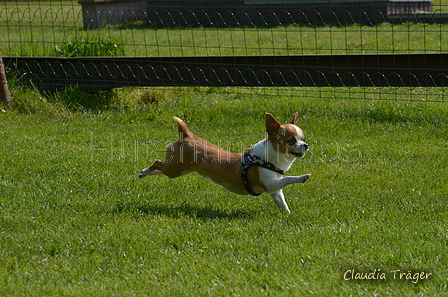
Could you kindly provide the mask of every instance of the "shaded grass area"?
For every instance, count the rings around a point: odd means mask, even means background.
[[[374,27],[358,26],[354,25],[343,27],[328,26],[324,27],[308,27],[294,26],[270,28],[150,28],[107,28],[91,31],[82,31],[77,27],[63,24],[41,27],[37,26],[25,27],[23,25],[5,24],[0,27],[0,32],[8,39],[0,40],[3,56],[41,56],[106,55],[110,50],[105,43],[115,46],[112,51],[124,56],[223,56],[256,55],[295,55],[328,54],[429,53],[439,53],[446,52],[448,45],[445,37],[446,31],[445,26],[416,24],[404,25],[393,25],[386,23]],[[66,52],[70,49],[76,53]],[[98,51],[104,49],[105,53]]]
[[[14,98],[23,102],[0,114],[1,159],[0,184],[0,295],[94,295],[98,296],[171,295],[288,295],[309,296],[386,295],[403,296],[447,294],[447,170],[448,108],[445,103],[361,100],[347,100],[343,92],[322,93],[320,98],[295,97],[278,91],[276,96],[264,96],[255,92],[242,94],[236,89],[191,89],[187,92],[174,89],[132,89],[116,90],[102,99],[106,104],[101,108],[80,102],[82,96],[93,96],[74,89],[52,97],[32,90],[13,90]],[[264,112],[271,112],[282,122],[288,122],[295,111],[300,112],[299,125],[306,133],[311,149],[307,155],[293,165],[288,175],[313,174],[305,184],[284,189],[292,214],[280,213],[269,196],[252,197],[235,195],[195,174],[171,180],[161,175],[138,180],[138,171],[162,156],[164,146],[178,138],[172,116],[183,118],[194,133],[233,151],[238,151],[264,137]],[[352,269],[362,272],[382,271],[388,275],[386,280],[344,280],[345,272]],[[411,280],[393,279],[393,270],[433,273],[428,280],[415,283]],[[70,106],[75,97],[77,109]],[[27,103],[38,107],[26,109]]]
[[[98,55],[153,56],[273,55],[343,54],[412,53],[442,53],[447,51],[446,24],[438,24],[430,25],[426,23],[410,22],[399,24],[384,23],[374,26],[328,24],[324,26],[316,26],[299,24],[295,25],[272,27],[243,27],[227,28],[179,27],[155,28],[143,23],[136,23],[120,26],[109,26],[96,30],[83,30],[81,5],[73,1],[20,1],[12,2],[6,1],[0,7],[0,47],[4,56],[94,56]],[[447,11],[446,1],[434,1],[433,12],[443,13]]]

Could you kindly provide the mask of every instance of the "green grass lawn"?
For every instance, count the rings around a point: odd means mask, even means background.
[[[266,89],[252,88],[160,88],[116,90],[94,95],[72,89],[63,93],[45,94],[18,86],[17,77],[10,80],[13,106],[0,113],[1,168],[0,175],[0,296],[176,296],[282,295],[313,296],[431,296],[448,294],[447,225],[448,109],[443,89],[339,88]],[[186,28],[155,29],[110,27],[83,32],[76,1],[41,2],[4,2],[0,11],[0,47],[3,55],[55,55],[55,47],[82,40],[116,41],[126,56],[151,56],[228,55],[447,52],[446,26],[430,26],[423,24],[336,27],[236,28],[232,29]],[[235,195],[193,173],[172,181],[161,175],[138,180],[138,172],[163,156],[164,146],[178,138],[172,115],[183,118],[194,133],[237,153],[264,137],[264,112],[270,112],[283,122],[289,121],[296,110],[300,113],[299,124],[306,133],[311,152],[293,166],[288,175],[313,174],[307,183],[284,189],[292,214],[281,214],[269,196],[246,197]],[[386,280],[344,280],[353,269],[355,273],[385,273]],[[7,6],[26,12],[24,20],[8,19]],[[411,278],[421,272],[431,274],[426,281],[405,280],[409,271]],[[46,21],[26,21],[37,13],[48,12]]]
[[[117,90],[109,94],[115,100],[111,107],[84,112],[81,103],[73,105],[43,96],[36,92],[18,92],[12,87],[13,98],[23,103],[0,113],[1,165],[0,180],[0,296],[182,296],[293,296],[431,296],[448,294],[447,163],[448,131],[446,127],[448,108],[447,103],[376,100],[347,100],[343,92],[315,97],[294,97],[280,91],[273,96],[252,90],[243,95],[237,89],[191,88],[186,92],[169,89],[149,89],[146,97],[133,90]],[[235,195],[195,174],[171,180],[161,175],[138,180],[138,172],[163,155],[164,146],[178,138],[172,115],[183,118],[195,134],[236,152],[264,137],[264,112],[271,112],[282,122],[289,121],[296,110],[300,113],[299,124],[306,133],[311,152],[293,165],[288,175],[312,173],[311,179],[304,184],[290,187],[284,190],[292,214],[281,213],[267,194],[257,197]],[[343,280],[348,270],[365,273],[377,270],[385,273],[386,280]],[[431,273],[428,280],[415,283],[392,275],[394,270]],[[140,105],[119,104],[134,96]],[[153,104],[143,105],[140,98],[154,97]]]

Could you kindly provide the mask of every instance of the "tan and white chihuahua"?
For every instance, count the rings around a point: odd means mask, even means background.
[[[166,149],[165,162],[158,160],[148,168],[142,170],[138,177],[142,178],[148,175],[164,174],[170,178],[174,178],[192,172],[196,172],[235,193],[243,195],[259,195],[266,192],[272,196],[276,205],[284,211],[290,212],[282,191],[287,186],[299,183],[303,183],[309,179],[310,174],[298,176],[283,176],[297,157],[303,157],[308,148],[303,131],[296,124],[299,113],[295,113],[291,123],[282,125],[270,114],[266,112],[266,125],[267,137],[246,150],[245,154],[229,152],[191,133],[187,126],[181,119],[174,117],[178,125],[179,141],[168,145]]]

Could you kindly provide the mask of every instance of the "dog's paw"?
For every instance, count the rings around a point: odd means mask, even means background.
[[[148,173],[148,169],[145,169],[141,170],[141,171],[138,177],[140,178],[140,179],[145,177]]]
[[[303,175],[303,177],[304,178],[303,182],[306,182],[311,176],[311,174],[307,174]]]

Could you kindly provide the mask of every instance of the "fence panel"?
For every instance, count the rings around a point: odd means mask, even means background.
[[[307,87],[329,87],[321,90],[332,92],[346,92],[347,88],[359,87],[368,89],[351,89],[350,94],[356,93],[356,98],[377,98],[390,92],[386,87],[393,87],[396,93],[411,94],[415,100],[445,101],[448,70],[446,59],[448,51],[446,0],[428,1],[377,1],[260,0],[132,1],[48,1],[31,0],[27,1],[5,1],[0,4],[0,47],[9,73],[44,89],[53,89],[75,84],[87,89],[101,89],[125,86],[240,86],[274,88],[293,88],[299,93]]]

